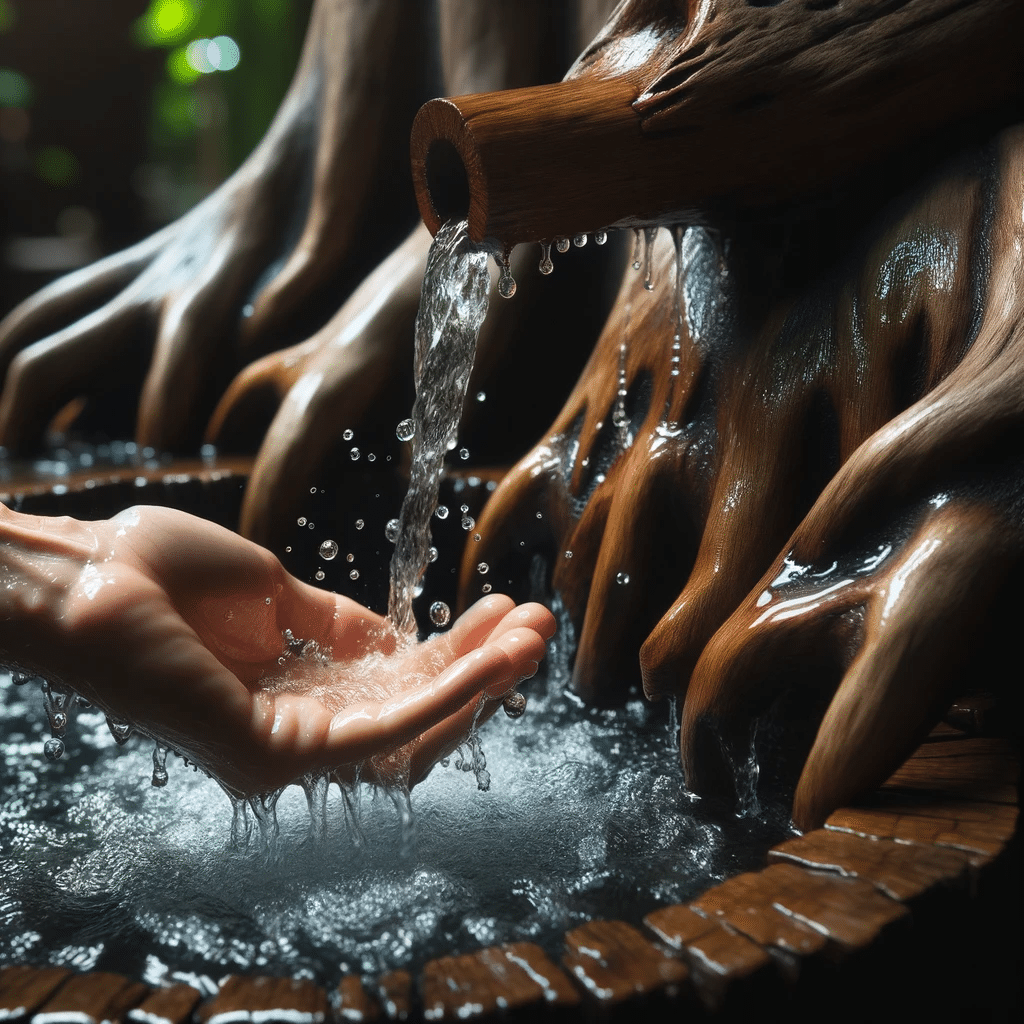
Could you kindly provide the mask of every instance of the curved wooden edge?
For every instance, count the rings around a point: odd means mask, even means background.
[[[522,942],[432,960],[417,977],[400,970],[368,980],[346,975],[331,995],[306,979],[231,976],[209,1000],[187,984],[156,989],[109,972],[75,974],[63,968],[14,965],[0,968],[0,1024],[32,1020],[32,1024],[278,1024],[325,1024],[344,1021],[505,1019],[511,1012],[531,1019],[541,1012],[564,1019],[638,1005],[676,1015],[686,1005],[725,1017],[762,1014],[768,1006],[793,1006],[794,993],[833,978],[826,971],[861,958],[874,965],[903,956],[938,921],[937,940],[948,945],[971,940],[948,923],[949,907],[969,901],[995,872],[1018,823],[1019,753],[1008,739],[972,736],[942,724],[869,800],[833,813],[822,828],[782,842],[768,852],[764,870],[737,875],[707,890],[688,904],[654,909],[644,917],[642,929],[619,921],[594,921],[566,932],[562,961],[556,965],[538,945]],[[178,464],[171,476],[187,477]]]

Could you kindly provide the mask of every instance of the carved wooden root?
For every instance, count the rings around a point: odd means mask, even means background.
[[[674,361],[674,255],[667,231],[657,238],[653,294],[645,292],[640,274],[627,273],[618,302],[587,368],[547,437],[504,480],[476,526],[484,539],[467,555],[461,579],[466,600],[480,590],[476,562],[489,562],[488,582],[517,591],[532,557],[543,559],[552,588],[565,602],[580,637],[572,685],[585,698],[612,699],[641,674],[648,695],[685,694],[681,750],[688,780],[700,793],[730,788],[721,743],[746,742],[752,718],[792,685],[832,700],[800,778],[793,814],[803,828],[820,823],[831,809],[882,782],[940,715],[964,677],[983,623],[1006,604],[1004,587],[1024,551],[1021,437],[1024,426],[1024,128],[1014,128],[894,208],[857,244],[830,226],[823,237],[850,257],[833,270],[812,236],[756,242],[749,231],[690,229],[682,240],[681,341]],[[806,264],[786,279],[787,260]]]
[[[935,0],[754,3],[747,0],[625,0],[562,83],[498,94],[480,94],[430,101],[417,115],[412,134],[413,173],[421,216],[433,232],[450,216],[468,216],[471,236],[508,244],[666,220],[723,201],[757,208],[828,189],[831,184],[959,119],[989,110],[1024,89],[1019,43],[1024,26],[1024,8],[1013,0]]]

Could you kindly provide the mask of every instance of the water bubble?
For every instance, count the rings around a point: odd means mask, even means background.
[[[50,716],[50,724],[52,732],[58,736],[62,735],[66,729],[68,721],[67,716],[63,711],[55,711]]]
[[[342,435],[343,440],[347,441],[351,440],[354,436],[354,431],[350,429],[346,429]]]
[[[587,242],[587,233],[577,233],[573,238],[573,245],[579,248],[581,248],[585,246]]]
[[[360,573],[358,569],[353,568],[349,574],[349,578],[354,581],[360,579]]]
[[[268,606],[272,604],[272,597],[266,597],[265,600],[265,604]]]
[[[306,517],[299,517],[297,521],[297,526],[303,527],[307,525],[307,521]]]
[[[308,524],[308,529],[312,531],[315,527],[315,525],[311,520]]]
[[[467,504],[464,504],[460,505],[460,511],[463,513],[468,513],[469,511],[469,507]]]
[[[357,461],[360,457],[360,451],[357,447],[353,447],[350,451],[350,457],[352,461]]]
[[[315,580],[321,581],[325,579],[325,573],[322,569],[318,569],[315,574]]]
[[[435,563],[439,555],[437,547],[431,546],[428,550],[428,563]]]
[[[292,547],[290,545],[285,548],[286,553],[290,553],[292,551]]]
[[[473,538],[474,542],[480,542],[481,540],[481,535],[478,533],[474,533]]]
[[[346,555],[346,561],[350,563],[354,562],[354,553],[351,552]]]
[[[483,391],[479,391],[476,396],[476,400],[479,402],[484,402],[486,399],[486,393]]]
[[[464,461],[468,460],[470,456],[470,451],[466,448],[462,448],[459,452],[459,457]]]
[[[371,452],[367,454],[367,461],[371,463],[375,462],[377,456]]]
[[[559,253],[563,253],[567,252],[570,246],[570,242],[567,237],[557,238],[555,244],[556,248]]]
[[[628,573],[619,571],[616,576],[616,583],[620,585],[627,585],[630,581],[630,577]]]
[[[445,602],[437,601],[432,604],[429,612],[431,621],[435,626],[442,627],[448,624],[450,620],[451,614],[449,606]]]
[[[538,520],[543,518],[543,514],[539,511],[536,513],[536,517]]]
[[[478,574],[485,575],[489,570],[489,565],[485,562],[481,562],[476,566]]]
[[[571,559],[573,557],[573,553],[572,550],[566,550],[564,553],[564,557],[567,559]]]
[[[43,748],[45,757],[50,761],[55,761],[62,757],[65,751],[65,744],[61,739],[53,737],[46,741]]]
[[[339,545],[333,540],[328,539],[322,542],[319,548],[320,557],[326,560],[333,560],[337,555],[339,551]]]
[[[449,514],[449,509],[444,505],[439,505],[435,510],[435,514],[437,518],[443,520],[447,518]]]
[[[607,231],[601,230],[594,233],[594,241],[596,245],[604,245],[607,241]]]
[[[410,418],[406,418],[399,423],[396,429],[396,435],[398,439],[403,442],[408,442],[415,436],[416,430],[416,426],[414,420]]]
[[[525,696],[516,690],[511,690],[503,699],[503,710],[508,717],[515,719],[521,717],[527,708],[527,700]]]
[[[551,258],[551,243],[541,243],[542,257],[538,268],[541,274],[546,275],[550,275],[553,270],[553,262]]]
[[[357,519],[355,522],[355,528],[358,530],[362,530],[365,525],[364,519]]]
[[[461,525],[464,531],[472,530],[475,525],[475,520],[470,516],[467,515],[462,518]]]
[[[400,525],[398,519],[395,518],[388,521],[385,528],[385,533],[386,539],[392,543],[396,542],[398,538]]]
[[[481,589],[484,594],[490,593],[492,589],[492,585],[489,583],[484,583]]]

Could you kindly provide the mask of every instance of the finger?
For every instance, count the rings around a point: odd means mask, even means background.
[[[508,631],[517,628],[527,628],[538,634],[545,641],[549,640],[557,630],[557,623],[554,616],[548,608],[536,602],[529,602],[518,606],[508,612],[494,628],[488,636],[486,642],[493,642]]]
[[[479,600],[457,619],[451,630],[431,642],[445,643],[453,657],[457,658],[479,647],[490,635],[504,618],[515,606],[511,598],[500,594],[493,594]]]
[[[16,449],[38,439],[55,413],[74,397],[101,391],[119,383],[136,365],[131,353],[145,319],[146,311],[119,298],[61,331],[23,349],[12,361],[0,400],[0,444]]]

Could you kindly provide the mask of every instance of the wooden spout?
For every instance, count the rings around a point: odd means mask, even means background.
[[[557,84],[429,101],[421,108],[413,124],[411,144],[414,183],[421,216],[433,234],[450,217],[468,217],[470,235],[477,242],[490,238],[505,244],[574,235],[659,213],[659,197],[648,195],[646,184],[653,170],[632,104],[637,95],[635,83],[621,79],[567,81]]]

